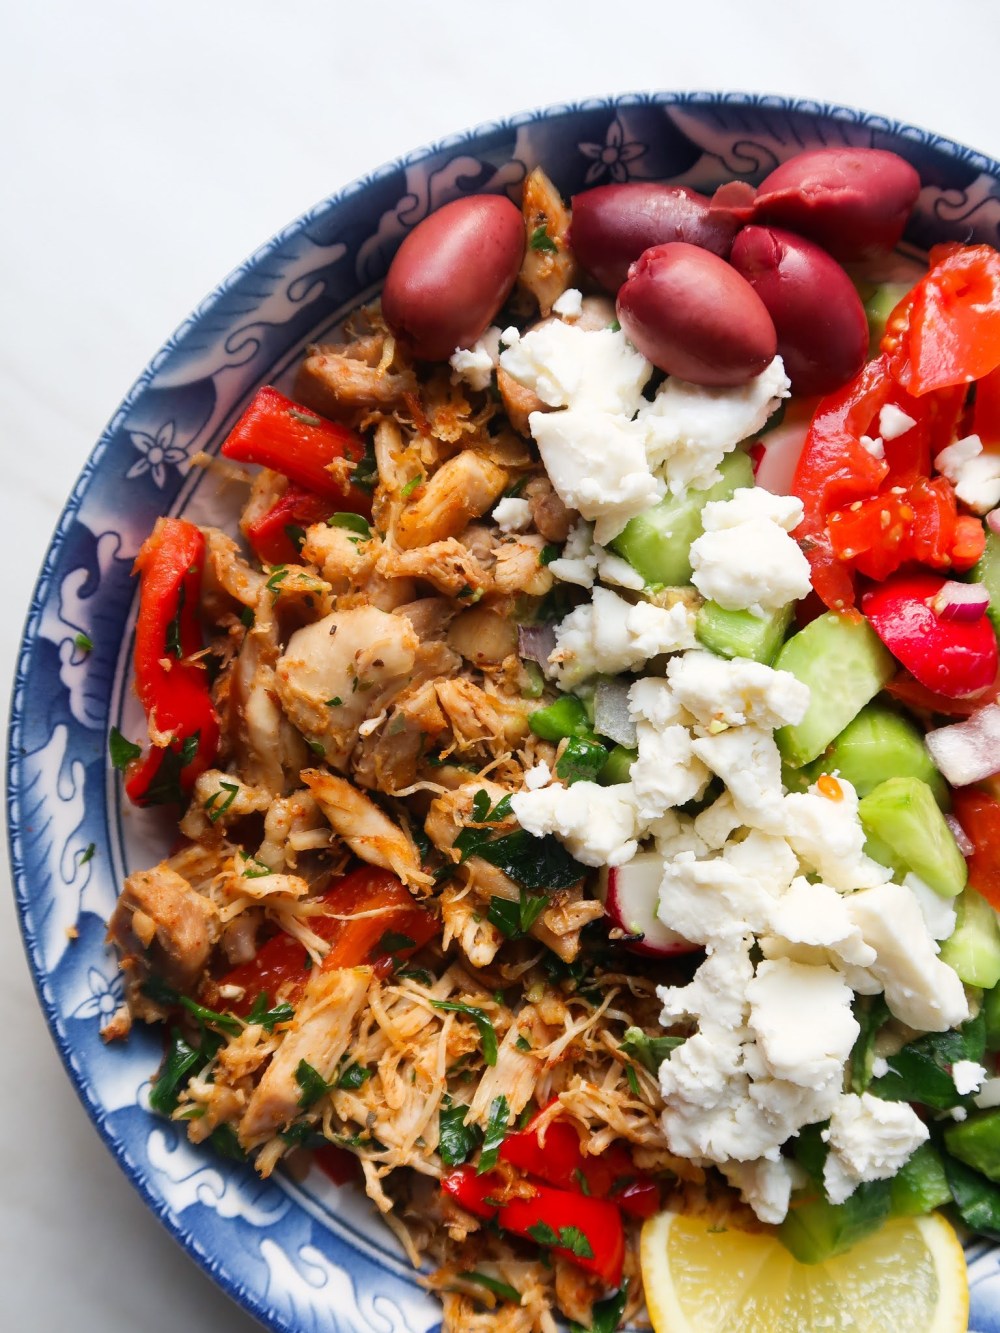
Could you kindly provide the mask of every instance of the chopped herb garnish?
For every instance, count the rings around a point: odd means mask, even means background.
[[[241,612],[239,617],[242,624],[249,630],[253,625],[255,617],[254,610],[250,607],[244,607]]]
[[[582,879],[587,871],[563,847],[553,834],[538,839],[521,828],[498,838],[491,838],[492,829],[465,827],[455,840],[454,845],[464,861],[475,855],[485,859],[527,890],[566,888]],[[490,811],[488,794],[480,789],[473,801],[472,822],[479,825],[503,822],[510,817],[510,797],[506,796]]]
[[[151,1088],[149,1099],[151,1107],[162,1115],[169,1116],[177,1107],[181,1090],[190,1078],[203,1068],[214,1053],[215,1047],[213,1043],[203,1044],[201,1048],[191,1045],[178,1029],[174,1028],[171,1034],[171,1044],[163,1064]]]
[[[95,856],[96,847],[95,843],[91,842],[81,855],[78,864],[80,867],[86,864]]]
[[[510,1285],[498,1279],[477,1271],[468,1271],[457,1275],[463,1280],[474,1283],[483,1287],[497,1296],[516,1305],[522,1304],[520,1294]]]
[[[529,241],[530,249],[543,252],[558,253],[558,245],[548,233],[546,224],[542,223],[534,229]]]
[[[586,1176],[582,1169],[578,1167],[574,1171],[574,1176],[581,1193],[586,1196],[591,1196],[591,1189]]]
[[[636,1071],[631,1064],[626,1067],[626,1076],[632,1094],[637,1097],[641,1095],[641,1089]]]
[[[410,979],[428,988],[433,985],[434,979],[430,973],[424,969],[418,968],[409,968],[398,971],[396,974],[396,979]]]
[[[423,474],[418,474],[407,482],[401,489],[400,494],[401,498],[406,499],[423,483],[424,479]]]
[[[278,1137],[284,1142],[294,1147],[318,1148],[327,1144],[325,1137],[308,1121],[300,1120],[279,1133]]]
[[[547,566],[555,560],[559,558],[561,551],[561,547],[556,544],[548,543],[542,547],[538,557],[539,564],[542,566]]]
[[[341,528],[352,531],[367,539],[371,537],[371,526],[362,515],[349,512],[336,512],[327,521],[328,526]]]
[[[532,1048],[530,1044],[523,1035],[519,1035],[515,1043],[515,1047],[518,1051],[526,1053],[531,1051]]]
[[[112,726],[109,733],[109,753],[112,765],[116,770],[124,770],[130,762],[140,757],[142,753],[142,747],[135,744],[126,739],[116,726]]]
[[[299,1107],[306,1110],[312,1107],[319,1099],[332,1090],[334,1085],[328,1084],[317,1070],[305,1060],[301,1059],[295,1071],[295,1078],[302,1092],[298,1102]]]
[[[483,1009],[455,1001],[433,1000],[430,1004],[439,1010],[464,1014],[475,1022],[479,1030],[484,1063],[490,1066],[496,1066],[498,1050],[496,1033],[491,1020]]]
[[[490,1106],[480,1159],[476,1169],[477,1174],[484,1174],[496,1165],[500,1148],[505,1137],[510,1115],[509,1105],[505,1096],[501,1095],[493,1099]]]
[[[570,1333],[615,1333],[623,1316],[626,1304],[629,1284],[627,1280],[620,1291],[594,1304],[591,1314],[591,1328],[586,1329],[575,1321],[570,1322]]]
[[[180,659],[183,655],[181,640],[181,620],[186,598],[186,585],[182,582],[179,587],[177,608],[175,614],[168,624],[165,635],[165,650],[167,655]]]
[[[81,631],[76,634],[73,641],[76,647],[87,654],[92,651],[94,646],[92,639],[85,633]]]
[[[364,492],[371,493],[378,482],[379,477],[373,443],[369,440],[366,444],[365,453],[353,470],[351,477],[351,484]]]
[[[549,898],[543,893],[532,893],[522,888],[517,903],[495,895],[491,898],[487,915],[489,921],[508,939],[518,938],[528,933],[535,922],[549,904]]]
[[[587,1236],[577,1226],[568,1226],[559,1229],[558,1242],[560,1247],[566,1249],[575,1256],[586,1259],[591,1259],[595,1256],[592,1246]]]
[[[281,584],[286,577],[289,571],[286,565],[279,565],[272,568],[268,579],[265,586],[271,592],[273,600],[276,600],[279,594]]]
[[[544,1222],[539,1222],[527,1228],[527,1234],[540,1245],[547,1246],[553,1246],[558,1244],[559,1239],[558,1235],[550,1225]]]
[[[228,1159],[244,1163],[247,1159],[247,1155],[239,1141],[236,1130],[232,1124],[226,1123],[218,1125],[209,1137],[210,1144],[218,1154]]]
[[[206,799],[203,805],[210,821],[214,824],[232,805],[239,791],[239,784],[220,780],[219,789]],[[221,804],[216,804],[223,795],[223,791],[228,792]]]
[[[272,1032],[277,1024],[290,1022],[294,1017],[294,1007],[286,1001],[270,1008],[270,996],[265,992],[261,992],[257,997],[246,1018],[247,1025],[256,1024],[262,1026],[267,1032]]]
[[[160,764],[143,798],[144,805],[184,805],[185,795],[181,782],[181,774],[194,760],[198,752],[201,732],[195,732],[192,736],[186,737],[178,750],[173,744],[162,750]]]
[[[668,1058],[670,1052],[685,1040],[681,1037],[666,1035],[659,1037],[650,1037],[638,1027],[628,1027],[620,1044],[622,1050],[651,1072],[655,1074],[664,1060]]]
[[[325,757],[325,748],[321,742],[314,740],[308,740],[307,743],[311,751],[318,756]]]
[[[393,954],[408,948],[416,948],[415,940],[403,933],[390,930],[386,930],[380,938],[376,947],[379,953]]]
[[[464,1163],[472,1154],[482,1141],[482,1132],[476,1124],[466,1125],[465,1120],[469,1110],[468,1105],[457,1104],[441,1109],[439,1116],[439,1155],[446,1166],[455,1166]]]
[[[314,427],[318,427],[322,425],[321,418],[310,413],[303,412],[295,407],[291,407],[287,409],[289,417],[303,424]]]
[[[300,526],[293,524],[288,524],[284,526],[284,532],[295,547],[297,552],[301,552],[304,543],[306,539],[306,531]]]
[[[374,1071],[370,1068],[356,1063],[351,1063],[338,1074],[336,1085],[337,1089],[356,1090],[371,1078]]]
[[[621,330],[621,325],[618,319],[616,318],[611,321],[608,327],[610,331],[617,332]]]
[[[243,862],[242,877],[252,879],[270,876],[273,872],[269,867],[248,853],[241,851],[239,854]]]
[[[338,707],[343,705],[343,699],[339,696],[335,696],[325,701],[326,707]]]

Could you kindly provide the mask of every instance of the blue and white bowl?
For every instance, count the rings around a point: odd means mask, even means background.
[[[11,714],[8,796],[12,862],[26,948],[52,1036],[94,1124],[134,1185],[169,1230],[230,1295],[274,1331],[337,1333],[427,1333],[441,1324],[437,1304],[420,1289],[401,1251],[357,1190],[339,1191],[317,1171],[300,1183],[280,1173],[263,1183],[249,1169],[190,1146],[180,1128],[152,1116],[146,1105],[149,1080],[161,1057],[159,1034],[138,1029],[128,1043],[105,1047],[98,1032],[122,998],[115,960],[104,944],[104,927],[125,874],[164,855],[171,832],[159,816],[127,807],[106,759],[109,726],[139,735],[142,720],[128,684],[135,609],[131,562],[158,514],[171,513],[219,521],[221,500],[212,477],[186,464],[197,451],[215,452],[248,398],[263,383],[288,386],[304,347],[328,334],[352,309],[375,296],[401,239],[428,213],[462,194],[491,191],[518,195],[524,176],[540,163],[566,197],[588,185],[633,180],[668,180],[706,191],[728,178],[758,181],[779,162],[808,147],[848,144],[891,149],[915,164],[924,186],[904,240],[919,251],[944,240],[1000,242],[1000,164],[936,135],[847,108],[750,95],[656,93],[527,112],[418,150],[325,200],[265,244],[223,282],[155,355],[95,447],[62,514],[35,591],[21,648]],[[1000,1333],[1000,1249],[980,1242],[969,1248],[973,1330]],[[95,644],[88,654],[75,644],[81,632]]]

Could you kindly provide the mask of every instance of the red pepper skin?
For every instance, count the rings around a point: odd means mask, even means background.
[[[460,1165],[447,1172],[441,1179],[442,1189],[458,1202],[466,1211],[484,1220],[493,1220],[499,1212],[499,1205],[488,1202],[494,1192],[503,1187],[502,1180],[494,1173],[478,1174],[472,1165]]]
[[[908,708],[953,718],[967,718],[990,702],[995,702],[1000,692],[1000,678],[986,689],[969,696],[953,699],[928,688],[917,680],[908,671],[902,671],[885,686],[887,693]]]
[[[855,594],[852,573],[833,552],[827,526],[827,515],[834,510],[868,498],[877,492],[888,472],[886,460],[875,458],[860,442],[861,435],[869,433],[873,421],[889,397],[892,385],[884,355],[868,363],[851,383],[821,400],[811,424],[793,481],[792,492],[803,501],[804,518],[794,533],[810,563],[814,589],[830,609],[841,610],[854,606]]]
[[[293,564],[301,560],[299,547],[288,531],[289,527],[307,528],[311,525],[325,521],[336,509],[336,503],[291,481],[286,491],[270,509],[243,525],[243,531],[253,551],[261,562],[271,565]]]
[[[222,455],[238,462],[259,464],[281,473],[300,486],[334,501],[339,509],[371,516],[371,497],[350,483],[344,485],[328,469],[328,465],[344,458],[352,462],[359,462],[365,452],[363,443],[355,434],[341,425],[327,420],[289,398],[271,386],[265,386],[258,391],[222,446]]]
[[[497,1217],[501,1228],[540,1244],[538,1231],[548,1229],[557,1236],[566,1228],[573,1228],[585,1237],[593,1255],[586,1257],[558,1244],[548,1246],[551,1252],[564,1258],[578,1267],[599,1277],[610,1287],[620,1287],[625,1251],[624,1229],[620,1211],[612,1202],[538,1184],[532,1198],[514,1198],[503,1204]]]
[[[319,899],[334,916],[313,916],[309,921],[314,932],[333,946],[321,965],[324,971],[342,967],[371,965],[380,977],[394,970],[395,960],[408,957],[437,934],[440,928],[435,917],[415,900],[397,877],[379,868],[363,865],[338,881]],[[228,971],[218,984],[243,987],[244,997],[228,1006],[239,1016],[245,1016],[261,992],[294,1003],[304,988],[311,971],[303,944],[281,931],[262,945],[255,958]],[[389,954],[379,948],[379,942],[386,931],[408,936],[414,942]],[[359,916],[349,922],[335,918],[379,909],[379,916]]]
[[[978,381],[972,418],[971,433],[978,434],[986,450],[1000,448],[1000,367]]]
[[[141,579],[134,656],[135,688],[152,730],[173,735],[169,747],[153,746],[127,769],[125,787],[127,795],[136,805],[146,804],[169,749],[179,753],[184,742],[198,733],[197,753],[181,770],[178,783],[185,792],[216,757],[220,724],[211,699],[206,668],[200,660],[191,660],[204,647],[198,613],[200,587],[205,555],[205,538],[197,526],[185,520],[161,517],[138,553],[133,570]]]
[[[1000,366],[1000,255],[990,245],[966,246],[948,245],[932,249],[930,270],[891,314],[881,348],[889,353],[892,376],[915,397],[982,379]]]

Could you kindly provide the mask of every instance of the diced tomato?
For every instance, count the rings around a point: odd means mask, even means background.
[[[960,788],[953,791],[953,811],[975,850],[968,859],[969,879],[971,886],[990,902],[995,909],[1000,910],[1000,803],[990,795],[972,788]]]
[[[397,959],[407,958],[439,932],[438,921],[426,908],[417,903],[395,875],[376,867],[362,866],[342,878],[319,899],[331,915],[310,917],[310,928],[332,946],[321,965],[324,971],[336,968],[371,965],[379,975],[387,975],[393,968]],[[280,992],[283,998],[294,1004],[308,980],[311,962],[303,944],[281,931],[263,944],[252,961],[236,966],[221,978],[219,984],[243,987],[244,997],[230,1005],[234,1012],[244,1017],[261,992],[275,998]],[[411,941],[387,951],[380,943],[388,931]]]
[[[330,468],[342,460],[357,463],[365,453],[363,443],[355,434],[339,424],[329,421],[290,399],[271,386],[265,386],[258,391],[222,446],[222,455],[236,461],[258,464],[279,472],[302,487],[336,502],[338,509],[371,515],[371,497]]]
[[[311,525],[325,521],[336,509],[337,502],[290,481],[286,491],[269,510],[245,523],[243,530],[251,547],[260,561],[271,565],[294,564],[300,559],[300,543],[295,540],[295,529],[305,530]]]
[[[882,580],[905,564],[916,563],[935,569],[970,568],[986,546],[981,524],[973,518],[970,525],[958,517],[953,488],[943,476],[928,480],[920,476],[906,487],[895,486],[866,501],[856,501],[851,507],[830,513],[828,523],[831,546],[837,557],[871,579]]]

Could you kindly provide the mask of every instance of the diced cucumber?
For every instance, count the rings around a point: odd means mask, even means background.
[[[1000,1050],[1000,983],[989,990],[983,997],[982,1006],[985,1022],[985,1040],[986,1050],[992,1052]]]
[[[954,932],[941,946],[941,959],[954,969],[964,983],[991,991],[1000,981],[1000,922],[994,909],[975,889],[968,885],[956,903],[957,922]]]
[[[737,489],[753,486],[753,472],[749,457],[738,448],[725,457],[720,465],[722,479],[706,491],[691,490],[681,497],[669,495],[650,510],[631,519],[620,534],[610,544],[612,549],[630,563],[648,584],[675,586],[691,583],[692,569],[689,556],[690,546],[703,532],[701,512],[708,501],[729,500]]]
[[[787,670],[811,689],[810,705],[802,721],[794,726],[786,726],[776,731],[776,740],[786,762],[792,767],[799,767],[817,758],[891,678],[896,668],[891,655],[867,622],[860,616],[830,612],[818,617],[789,639],[772,662],[775,670]]]
[[[631,768],[638,756],[637,750],[628,748],[617,744],[611,751],[599,774],[598,781],[603,785],[616,785],[629,782]]]
[[[894,1216],[913,1216],[925,1214],[951,1201],[952,1197],[940,1154],[928,1142],[920,1145],[890,1182],[891,1211]]]
[[[780,647],[793,614],[793,605],[770,612],[764,617],[758,617],[745,610],[727,610],[714,601],[706,601],[697,613],[695,635],[705,647],[725,658],[743,657],[769,665]]]
[[[824,1198],[813,1198],[793,1206],[777,1231],[779,1238],[796,1259],[803,1263],[821,1263],[847,1250],[858,1241],[878,1228],[889,1214],[890,1192],[886,1181],[862,1183],[843,1204],[833,1205]]]
[[[878,285],[864,300],[864,309],[869,328],[871,356],[877,354],[881,340],[884,335],[887,321],[894,308],[911,289],[912,283],[887,282]]]
[[[555,741],[568,737],[592,738],[592,724],[584,702],[575,695],[565,694],[559,696],[553,703],[530,714],[528,721],[532,732],[543,739]]]
[[[948,786],[932,760],[924,742],[922,733],[910,722],[890,708],[874,703],[865,707],[834,740],[828,750],[808,768],[815,775],[837,772],[854,786],[859,796],[863,797],[885,780],[894,776],[912,776],[920,779],[930,786],[939,805],[947,809],[949,802]]]
[[[951,1154],[992,1181],[1000,1182],[1000,1107],[976,1115],[963,1122],[952,1124],[944,1132],[945,1145]]]
[[[890,848],[898,863],[915,874],[943,897],[954,898],[965,887],[967,876],[966,862],[928,784],[915,777],[893,777],[879,784],[859,802],[859,816],[867,834]]]
[[[985,552],[971,572],[970,578],[974,581],[983,583],[990,596],[990,604],[986,612],[996,633],[1000,636],[1000,538],[991,531],[987,531]]]

